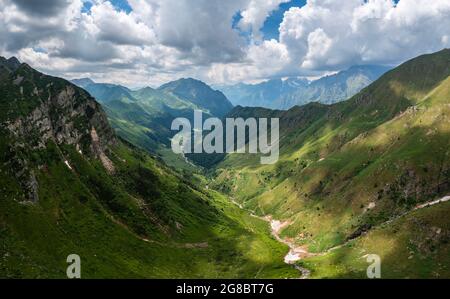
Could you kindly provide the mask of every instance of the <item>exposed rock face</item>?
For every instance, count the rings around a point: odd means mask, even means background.
[[[108,123],[107,119],[99,104],[92,99],[87,97],[80,101],[80,96],[84,96],[72,85],[68,85],[55,95],[43,100],[41,104],[33,110],[30,114],[21,116],[13,120],[9,120],[5,122],[8,129],[15,137],[26,139],[28,144],[32,148],[44,148],[51,139],[57,144],[77,145],[81,147],[86,138],[90,137],[90,131],[94,128],[102,137],[97,140],[98,145],[103,148],[108,145],[115,144],[115,139],[114,134]],[[37,95],[42,95],[39,91]]]
[[[62,79],[47,76],[36,71],[27,65],[18,63],[15,59],[7,60],[1,57],[0,62],[1,69],[0,84],[1,106],[6,108],[0,114],[0,127],[9,136],[10,160],[6,162],[15,166],[16,176],[27,191],[29,200],[35,203],[38,199],[38,184],[33,169],[37,165],[31,165],[27,158],[28,154],[32,151],[45,149],[51,141],[58,145],[74,145],[77,150],[90,157],[101,159],[108,171],[112,172],[114,168],[106,153],[109,147],[117,142],[113,131],[108,122],[106,115],[99,104],[85,91]],[[95,137],[90,133],[95,131]]]
[[[110,174],[114,173],[115,169],[113,164],[112,162],[105,153],[102,145],[97,133],[96,129],[93,127],[90,134],[91,134],[92,142],[92,148],[95,153],[99,158],[105,168]]]

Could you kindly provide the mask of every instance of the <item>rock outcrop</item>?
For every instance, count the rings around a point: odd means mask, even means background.
[[[45,149],[51,141],[58,146],[63,145],[71,145],[88,157],[100,159],[110,173],[115,167],[106,155],[109,146],[114,145],[117,141],[113,131],[102,108],[87,92],[65,80],[45,75],[33,69],[26,64],[22,64],[15,58],[8,59],[0,58],[0,89],[2,110],[0,114],[0,126],[3,132],[8,135],[11,154],[8,161],[4,162],[15,166],[16,176],[22,183],[23,190],[27,190],[29,200],[35,203],[38,199],[38,183],[32,169],[40,165],[33,165],[27,157],[31,151]]]

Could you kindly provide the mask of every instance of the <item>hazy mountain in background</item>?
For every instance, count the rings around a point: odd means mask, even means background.
[[[238,105],[246,107],[261,107],[285,110],[289,109],[296,105],[300,106],[312,102],[318,102],[326,104],[330,104],[342,101],[347,99],[354,95],[384,74],[390,68],[382,66],[363,65],[351,67],[347,70],[328,76],[313,81],[309,81],[305,79],[289,78],[285,80],[279,79],[269,81],[254,85],[241,83],[236,85],[218,87],[230,100],[234,105]]]
[[[88,85],[95,84],[95,83],[92,79],[88,78],[80,78],[82,79],[77,79],[71,80],[72,83],[82,88],[84,88],[88,86]]]
[[[271,80],[254,85],[241,83],[230,86],[222,86],[217,88],[222,91],[233,104],[248,107],[263,107],[276,109],[276,101],[282,96],[293,92],[297,90],[307,88],[310,82],[305,79],[290,78],[286,80],[278,79]]]

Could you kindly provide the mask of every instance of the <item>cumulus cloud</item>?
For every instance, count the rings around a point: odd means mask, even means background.
[[[292,0],[267,0],[263,1],[255,0],[251,0],[248,5],[246,9],[241,12],[242,17],[238,24],[239,28],[245,31],[251,31],[254,37],[261,40],[262,36],[260,30],[263,26],[268,16],[269,17],[270,13],[278,8],[280,4],[289,2]]]
[[[29,47],[41,41],[63,35],[67,32],[71,31],[76,25],[77,17],[79,16],[82,5],[81,0],[77,0],[63,1],[59,4],[53,3],[57,1],[44,1],[52,4],[44,17],[39,10],[34,10],[35,1],[22,1],[0,0],[0,49],[12,51],[16,51],[26,47]]]
[[[161,43],[166,46],[173,47],[181,51],[186,57],[190,57],[194,59],[196,63],[229,62],[239,60],[244,54],[243,48],[245,44],[243,40],[236,31],[232,29],[231,24],[232,17],[245,1],[235,1],[197,0],[194,2],[190,0],[165,0],[160,2],[156,12],[158,15],[158,22],[155,27]]]
[[[86,22],[90,24],[90,32],[99,40],[113,42],[111,43],[122,45],[135,45],[137,46],[149,44],[155,41],[155,36],[153,31],[142,22],[135,19],[132,14],[128,14],[123,11],[117,11],[110,2],[105,2],[92,7],[90,15],[85,14]]]
[[[272,41],[270,48],[265,42],[250,46],[247,50],[247,58],[253,61],[248,65],[233,65],[217,66],[210,74],[211,78],[217,74],[218,79],[243,80],[246,72],[253,78],[260,78],[266,76],[313,76],[322,73],[339,70],[358,64],[374,64],[395,65],[421,54],[433,52],[450,46],[450,2],[446,0],[427,1],[423,0],[400,0],[397,4],[391,0],[309,0],[304,7],[294,7],[285,12],[283,20],[279,28],[280,34],[279,41]],[[274,54],[273,49],[283,49],[283,55]]]
[[[268,78],[276,76],[288,66],[290,62],[289,54],[285,46],[272,39],[273,40],[267,40],[259,44],[254,44],[249,47],[246,59],[244,62],[232,64],[215,64],[209,69],[208,76],[209,81],[212,81],[224,84],[229,82],[242,81],[255,80],[259,81]]]
[[[42,0],[38,1],[22,0],[11,0],[15,5],[27,13],[33,15],[44,17],[48,17],[56,15],[62,10],[69,6],[70,1],[66,0]]]
[[[280,42],[286,45],[292,58],[300,68],[309,69],[337,69],[354,64],[374,63],[389,64],[395,64],[420,54],[438,50],[450,45],[443,37],[447,36],[450,32],[450,2],[446,0],[427,1],[421,0],[402,0],[397,4],[390,0],[352,0],[346,1],[310,0],[303,8],[292,8],[285,14],[284,19],[280,27]]]
[[[286,11],[279,27],[279,39],[265,40],[262,27],[271,13],[290,0],[128,0],[131,12],[120,10],[109,1],[101,0],[50,0],[36,1],[14,0],[0,0],[0,54],[6,56],[15,55],[44,71],[56,75],[70,77],[88,76],[98,80],[126,84],[132,86],[155,85],[181,77],[195,77],[213,83],[233,83],[241,81],[254,81],[276,77],[295,76],[315,76],[348,67],[355,64],[387,64],[394,65],[421,54],[436,51],[450,46],[450,2],[446,0],[401,0],[396,4],[390,0],[310,0],[302,7],[293,7]],[[238,13],[241,17],[237,25],[232,22]],[[89,9],[83,9],[85,2],[90,2]]]

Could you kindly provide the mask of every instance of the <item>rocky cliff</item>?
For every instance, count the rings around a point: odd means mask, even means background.
[[[10,164],[15,171],[15,175],[22,183],[23,187],[27,190],[30,201],[34,202],[38,200],[37,183],[33,168],[41,167],[40,162],[33,158],[33,153],[44,150],[51,144],[55,145],[61,159],[65,156],[58,146],[65,145],[73,146],[81,153],[89,158],[99,158],[108,170],[112,172],[114,168],[107,157],[108,147],[116,143],[115,135],[108,123],[107,118],[101,107],[88,93],[65,80],[45,75],[20,62],[15,58],[6,59],[0,57],[0,92],[2,96],[0,100],[0,122],[1,138],[7,140],[5,163]]]

